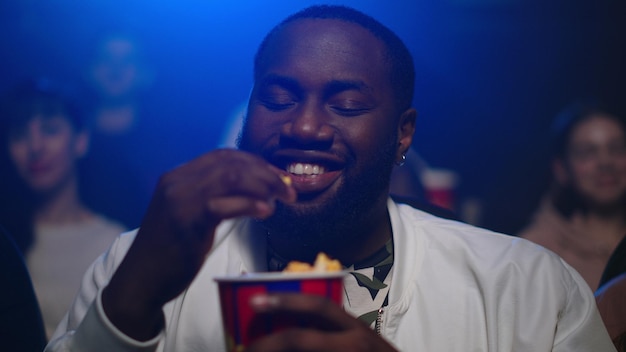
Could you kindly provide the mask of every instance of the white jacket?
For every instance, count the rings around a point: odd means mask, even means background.
[[[526,240],[496,233],[461,223],[438,218],[405,205],[399,205],[390,200],[388,206],[393,230],[395,259],[388,306],[382,315],[381,334],[401,351],[474,351],[513,351],[517,352],[566,351],[615,351],[597,311],[592,293],[582,278],[558,256]],[[119,237],[108,252],[95,262],[86,274],[76,300],[45,351],[225,351],[217,289],[212,277],[266,270],[264,235],[253,232],[250,220],[241,219],[223,222],[218,229],[214,250],[187,291],[164,307],[166,330],[151,341],[140,343],[125,336],[109,323],[102,310],[99,294],[121,261],[136,234],[131,232]]]

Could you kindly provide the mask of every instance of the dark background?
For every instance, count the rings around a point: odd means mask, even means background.
[[[614,105],[623,112],[626,99],[626,15],[624,1],[598,0],[433,0],[393,1],[353,0],[329,2],[349,5],[372,15],[398,33],[406,42],[414,56],[417,69],[415,104],[419,112],[415,145],[420,154],[431,166],[452,169],[460,175],[458,199],[476,199],[482,207],[479,225],[513,234],[527,221],[548,183],[548,130],[552,119],[562,107],[575,99],[597,97]],[[275,24],[289,14],[315,2],[302,0],[280,1],[145,0],[113,1],[38,0],[4,1],[0,2],[0,89],[4,90],[16,81],[29,76],[46,76],[70,82],[80,82],[94,41],[102,31],[112,28],[128,29],[137,33],[156,72],[154,95],[171,107],[171,118],[196,132],[195,138],[181,138],[198,152],[216,147],[231,115],[245,100],[251,85],[252,56],[263,35]]]

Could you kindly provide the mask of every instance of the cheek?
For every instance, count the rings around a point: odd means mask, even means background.
[[[354,150],[363,153],[371,154],[380,152],[383,148],[387,147],[390,143],[397,143],[397,131],[393,130],[387,125],[370,123],[372,124],[355,122],[341,127],[342,134],[344,138],[351,146]]]
[[[66,168],[68,164],[69,165],[73,164],[77,158],[74,148],[74,141],[68,136],[60,136],[49,138],[46,142],[46,154],[50,162],[62,168]]]
[[[28,158],[28,147],[25,143],[18,142],[12,143],[9,147],[9,154],[11,159],[15,165],[18,170],[23,170],[27,168]]]
[[[577,162],[572,167],[573,175],[573,179],[579,183],[583,183],[587,180],[589,180],[592,176],[594,172],[594,162]]]
[[[587,188],[592,182],[594,170],[594,161],[570,161],[567,168],[568,172],[568,182],[575,188],[579,189],[579,190]]]
[[[277,120],[275,119],[256,118],[248,120],[243,126],[241,136],[240,147],[245,150],[253,152],[258,150],[271,141],[272,138],[278,138],[282,127],[282,123],[272,122]]]

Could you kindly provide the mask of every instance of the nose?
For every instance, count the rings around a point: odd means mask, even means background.
[[[298,109],[294,110],[288,121],[282,126],[281,135],[281,142],[295,147],[314,149],[328,149],[332,145],[334,134],[334,129],[330,122],[330,117],[323,109],[317,108],[311,104],[303,104]]]
[[[41,135],[38,131],[34,130],[36,131],[30,131],[27,136],[26,139],[29,152],[32,156],[34,156],[38,155],[42,152],[44,145],[43,139]]]
[[[598,167],[602,170],[612,170],[617,165],[619,158],[613,151],[608,148],[606,148],[598,152],[597,159]]]

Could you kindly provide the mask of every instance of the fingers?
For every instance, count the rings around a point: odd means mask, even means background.
[[[282,314],[299,315],[307,318],[312,324],[323,330],[344,330],[365,325],[348,314],[337,304],[323,297],[315,295],[295,294],[274,294],[270,295],[256,295],[249,303],[255,311],[259,313],[272,314]]]
[[[285,180],[287,173],[269,164],[264,160],[251,154],[233,150],[223,150],[209,153],[180,167],[162,178],[157,189],[166,204],[170,205],[170,213],[176,216],[180,223],[187,223],[202,217],[206,217],[213,223],[229,218],[240,216],[250,216],[260,218],[265,218],[273,213],[275,200],[287,203],[295,201],[297,197],[295,189]]]
[[[215,198],[207,200],[206,208],[209,213],[218,218],[223,219],[236,217],[246,215],[261,219],[263,219],[269,216],[274,212],[275,207],[275,203],[272,199],[265,201],[257,200],[242,196]]]
[[[331,331],[309,328],[289,328],[263,337],[255,341],[246,351],[271,351],[275,352],[280,351],[287,351],[291,352],[298,351],[310,352],[329,351],[374,351],[378,352],[391,351],[396,351],[389,344],[374,332],[363,324],[356,324],[354,328],[342,330]]]
[[[250,303],[257,313],[265,315],[270,319],[283,315],[287,315],[297,321],[306,322],[306,326],[287,329],[266,336],[257,340],[247,351],[384,351],[396,351],[391,345],[379,336],[364,323],[348,314],[337,304],[321,296],[294,294],[255,295]]]
[[[369,348],[368,339],[360,338],[353,333],[354,337],[349,333],[334,333],[330,334],[314,330],[293,328],[274,334],[265,337],[257,341],[247,349],[248,352],[259,351],[300,351],[304,352],[335,351],[375,351]]]
[[[266,201],[277,200],[285,202],[293,202],[296,198],[296,190],[282,179],[286,176],[286,172],[274,167],[259,157],[251,154],[232,150],[223,150],[210,153],[190,163],[180,170],[177,177],[181,179],[182,187],[186,187],[193,192],[200,192],[205,199],[233,197],[247,197],[253,200]]]
[[[337,332],[326,332],[310,329],[295,328],[284,330],[261,338],[256,341],[246,350],[247,352],[270,351],[274,352],[287,351],[292,352],[296,351],[307,352],[339,351],[388,352],[393,352],[397,351],[394,347],[367,327],[363,327]]]

